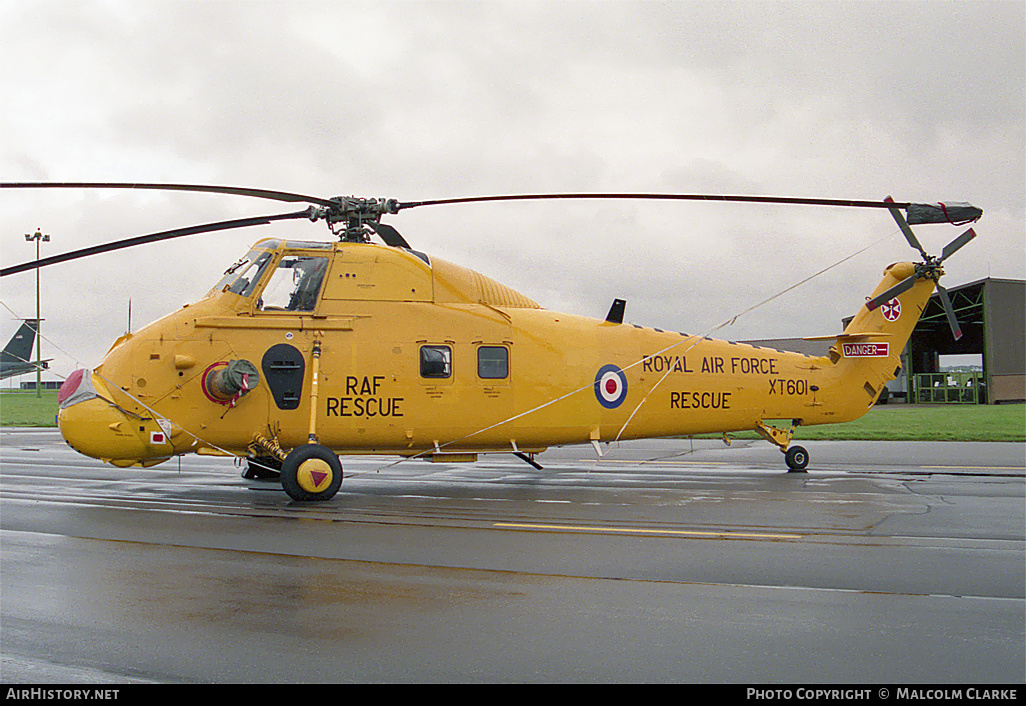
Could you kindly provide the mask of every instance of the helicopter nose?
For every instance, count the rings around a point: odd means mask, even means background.
[[[63,437],[72,448],[85,455],[122,467],[136,465],[151,466],[166,460],[173,454],[172,446],[154,420],[139,418],[129,414],[113,403],[103,382],[88,370],[78,370],[66,379],[58,394],[58,426]]]

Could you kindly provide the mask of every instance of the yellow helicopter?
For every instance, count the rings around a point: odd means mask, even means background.
[[[899,373],[901,352],[936,287],[956,338],[961,334],[946,291],[939,284],[943,262],[976,235],[971,228],[947,245],[939,257],[927,255],[908,224],[976,221],[983,212],[968,204],[924,204],[870,201],[678,194],[545,194],[478,197],[409,202],[351,197],[321,198],[272,190],[182,184],[69,183],[3,183],[0,188],[124,188],[221,193],[311,204],[303,211],[213,223],[131,238],[1,269],[4,276],[104,252],[186,235],[302,218],[326,221],[337,241],[325,243],[264,238],[229,268],[204,298],[118,339],[96,369],[73,371],[60,388],[58,422],[62,437],[77,451],[120,467],[151,466],[185,453],[249,458],[247,477],[277,478],[293,500],[327,500],[336,494],[344,477],[339,454],[384,454],[444,461],[473,461],[483,453],[511,453],[536,466],[535,455],[552,446],[648,438],[754,430],[783,451],[788,469],[802,472],[810,462],[807,450],[791,443],[796,427],[856,420],[872,407],[885,384]],[[601,198],[703,200],[885,208],[923,260],[890,265],[873,291],[825,356],[811,356],[623,323],[624,301],[615,299],[605,321],[553,311],[485,275],[414,250],[382,217],[412,207],[520,199],[597,199]],[[792,420],[788,428],[773,427],[768,420]],[[369,242],[376,233],[385,244]]]

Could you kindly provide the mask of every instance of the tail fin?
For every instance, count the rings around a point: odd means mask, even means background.
[[[829,389],[825,394],[834,398],[831,406],[837,411],[832,417],[817,420],[810,423],[849,421],[863,415],[876,401],[885,384],[896,378],[901,368],[901,356],[936,286],[933,277],[917,273],[916,265],[910,262],[892,264],[885,271],[883,279],[843,332],[838,336],[828,355],[831,366]],[[882,294],[911,279],[911,284],[897,295],[881,303],[874,300]]]
[[[858,339],[888,341],[897,355],[903,350],[913,331],[935,288],[934,278],[924,276],[916,277],[916,266],[910,262],[892,264],[884,271],[884,277],[872,294],[852,319],[839,339],[837,348],[842,358],[861,358],[853,348],[848,350],[853,354],[846,353],[842,344],[846,342],[855,343]],[[882,303],[876,301],[879,296],[903,282],[907,282],[913,278],[912,283],[902,292]]]
[[[37,319],[26,319],[5,347],[0,354],[0,359],[5,363],[19,363],[24,364],[30,360],[38,326]]]
[[[876,401],[885,384],[897,377],[901,367],[901,356],[933,292],[937,289],[955,340],[961,338],[961,331],[947,292],[939,283],[944,261],[977,236],[973,229],[967,230],[946,245],[939,257],[927,253],[891,198],[887,196],[890,211],[908,243],[922,255],[923,261],[919,263],[904,262],[891,265],[885,271],[883,280],[844,330],[830,349],[828,364],[823,367],[822,384],[815,387],[818,394],[811,406],[815,408],[801,422],[814,424],[848,421],[861,417]],[[818,369],[818,361],[811,369]]]

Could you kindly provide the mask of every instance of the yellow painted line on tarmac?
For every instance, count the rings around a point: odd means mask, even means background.
[[[643,459],[587,458],[578,459],[578,463],[591,463],[596,461],[600,463],[613,463],[626,464],[649,465],[655,464],[672,465],[723,466],[732,465],[731,462],[717,461],[676,460],[647,460]]]
[[[747,539],[801,539],[804,535],[792,534],[752,533],[730,532],[712,532],[641,528],[606,527],[596,526],[559,525],[516,523],[493,523],[494,527],[517,529],[562,531],[585,532],[601,532],[631,534],[667,535],[684,536],[711,537],[730,539],[740,538]]]

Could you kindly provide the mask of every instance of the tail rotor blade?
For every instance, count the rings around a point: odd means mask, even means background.
[[[937,288],[947,319],[953,335],[956,341],[962,337],[962,332],[958,320],[951,303],[950,298],[945,288],[937,283]]]
[[[884,199],[886,203],[895,205],[889,207],[889,211],[910,245],[918,250],[925,261],[929,259],[929,257],[911,229],[897,204],[894,204],[893,198],[889,196]]]
[[[872,311],[909,289],[913,286],[916,280],[916,275],[912,275],[874,298],[867,302],[866,306],[868,310]]]
[[[971,240],[976,237],[975,231],[971,228],[970,228],[943,248],[940,261],[944,261]]]

